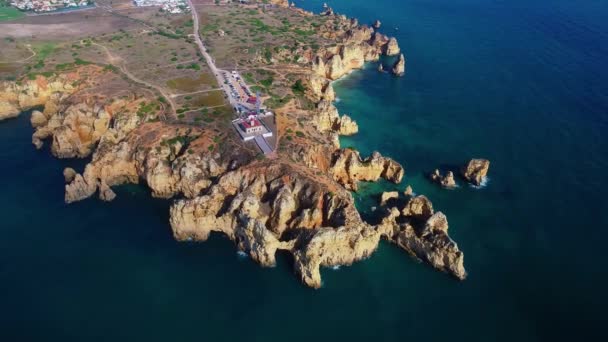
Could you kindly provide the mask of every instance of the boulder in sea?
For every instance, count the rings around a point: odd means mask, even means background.
[[[378,71],[380,72],[384,72],[385,71],[384,68],[383,64],[381,62],[378,67]]]
[[[450,189],[455,188],[457,185],[455,181],[453,172],[452,171],[448,171],[445,175],[442,175],[440,171],[437,169],[432,173],[431,173],[429,177],[432,181],[441,185],[442,187]]]
[[[396,191],[392,191],[390,192],[383,192],[381,195],[380,204],[381,206],[385,206],[390,201],[398,198],[399,197],[399,193]]]
[[[379,29],[381,26],[381,22],[378,20],[376,20],[373,24],[373,28],[375,29]]]
[[[462,167],[461,172],[464,179],[473,184],[477,186],[481,185],[483,181],[487,175],[490,165],[490,161],[486,159],[471,159],[466,165]]]
[[[401,54],[399,58],[395,64],[394,65],[392,70],[393,74],[397,75],[398,76],[403,76],[405,72],[405,59],[403,54]]]
[[[413,190],[411,186],[409,185],[408,185],[405,190],[404,193],[407,196],[412,196],[413,194]]]

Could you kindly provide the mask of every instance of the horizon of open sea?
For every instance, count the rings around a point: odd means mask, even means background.
[[[406,74],[401,79],[378,71],[375,62],[335,83],[340,113],[352,115],[361,128],[356,136],[342,138],[342,145],[355,147],[365,156],[376,150],[401,162],[407,170],[402,184],[365,183],[355,197],[362,215],[370,215],[380,192],[411,185],[416,193],[425,195],[448,217],[450,234],[464,253],[468,278],[461,282],[414,260],[396,246],[383,242],[373,257],[348,267],[322,269],[323,288],[315,291],[300,284],[287,257],[280,257],[276,268],[263,268],[237,253],[232,243],[218,234],[205,243],[182,243],[174,241],[168,222],[170,201],[153,199],[143,185],[118,186],[116,201],[106,204],[94,198],[66,206],[63,201],[63,167],[70,166],[82,171],[84,160],[55,160],[47,149],[34,150],[28,113],[0,123],[0,176],[2,180],[0,233],[0,341],[371,341],[607,341],[605,308],[608,304],[608,262],[604,241],[608,241],[607,194],[608,142],[608,1],[440,0],[294,0],[297,5],[319,13],[323,2],[365,24],[380,18],[383,33],[397,37],[406,58]],[[470,187],[460,180],[457,190],[444,190],[429,182],[424,175],[436,168],[453,171],[473,156],[491,159],[489,182],[482,188]],[[394,59],[386,58],[381,61],[388,66]]]

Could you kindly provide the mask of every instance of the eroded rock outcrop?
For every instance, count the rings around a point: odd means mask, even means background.
[[[93,157],[91,162],[86,166],[84,174],[66,186],[66,202],[71,202],[89,197],[104,183],[111,186],[127,183],[137,183],[143,178],[155,197],[170,198],[180,193],[187,197],[194,197],[209,186],[214,178],[239,165],[251,157],[247,153],[226,144],[224,149],[217,151],[208,151],[213,141],[199,128],[155,122],[153,123],[144,123],[129,133],[121,140],[103,139]]]
[[[220,232],[232,239],[240,250],[250,255],[252,259],[264,266],[273,266],[276,262],[275,257],[277,250],[285,250],[294,256],[294,268],[301,279],[307,285],[318,289],[322,284],[320,268],[339,265],[348,265],[372,255],[382,237],[397,244],[416,257],[428,261],[435,267],[461,278],[465,275],[462,263],[462,254],[447,234],[447,220],[443,214],[434,212],[430,203],[425,197],[412,198],[401,210],[394,208],[379,226],[372,226],[362,221],[354,206],[354,201],[351,195],[343,190],[333,191],[287,165],[266,164],[256,167],[246,167],[225,174],[203,195],[190,199],[178,200],[171,208],[171,226],[176,239],[205,241],[213,231]]]
[[[391,37],[386,45],[385,50],[385,54],[388,56],[393,56],[398,55],[401,51],[397,41],[395,37]]]
[[[20,82],[0,82],[0,120],[15,117],[23,111],[39,106],[43,106],[50,100],[60,101],[72,94],[79,88],[78,84],[82,84],[87,80],[102,73],[102,68],[94,65],[89,65],[79,68],[77,71],[48,77],[38,75],[31,79],[25,79]]]
[[[399,58],[395,63],[392,69],[392,73],[397,76],[403,76],[405,73],[405,58],[403,54],[401,54]]]
[[[293,254],[295,271],[306,285],[316,288],[322,286],[321,267],[348,265],[372,255],[382,237],[395,243],[416,257],[461,279],[465,276],[461,252],[449,237],[447,220],[441,212],[435,212],[427,197],[410,194],[402,200],[397,192],[383,195],[384,208],[397,202],[400,207],[390,208],[379,226],[364,222],[357,211],[350,190],[356,190],[359,181],[375,181],[382,178],[397,184],[404,177],[404,169],[398,163],[375,152],[365,160],[353,149],[339,149],[338,134],[355,134],[359,127],[348,115],[341,116],[333,104],[335,94],[330,81],[362,67],[366,61],[378,60],[381,54],[394,54],[400,52],[396,41],[328,9],[325,14],[334,17],[319,28],[319,34],[337,41],[335,46],[321,48],[316,54],[307,49],[298,63],[313,64],[313,72],[300,79],[309,81],[306,95],[317,104],[316,110],[293,115],[289,120],[304,127],[310,123],[313,128],[294,137],[292,146],[270,159],[255,158],[252,152],[230,139],[214,144],[217,132],[204,128],[141,118],[134,114],[133,106],[139,99],[134,98],[120,105],[111,99],[86,98],[66,101],[67,91],[52,91],[43,99],[28,102],[46,104],[44,111],[35,113],[30,120],[37,130],[33,138],[38,146],[45,139],[52,139],[52,152],[59,157],[93,157],[81,174],[65,169],[65,201],[71,203],[97,194],[101,200],[112,201],[116,195],[111,188],[119,184],[145,182],[155,197],[169,198],[179,196],[170,209],[170,223],[175,239],[205,241],[213,231],[225,234],[237,247],[263,266],[275,266],[277,250]],[[7,114],[22,108],[21,102],[12,98],[0,104]]]
[[[349,190],[358,190],[358,181],[376,181],[382,178],[395,183],[399,183],[402,179],[405,173],[403,167],[392,159],[384,157],[379,153],[375,152],[369,157],[365,159],[361,158],[359,152],[349,149],[342,149],[334,153],[332,165],[329,171],[335,180]]]
[[[471,159],[466,165],[462,167],[461,172],[462,176],[469,182],[477,186],[481,185],[483,181],[486,177],[490,166],[490,161],[486,159]]]
[[[386,235],[388,240],[395,243],[413,256],[427,262],[435,268],[452,275],[460,280],[465,279],[467,274],[464,268],[464,256],[456,244],[448,235],[448,224],[446,216],[440,212],[434,212],[431,202],[424,196],[418,196],[410,199],[403,208],[392,208],[389,213],[377,228]]]
[[[249,254],[256,261],[264,266],[274,266],[276,250],[286,250],[294,255],[295,269],[307,285],[317,288],[321,286],[320,267],[352,263],[370,255],[377,246],[380,236],[361,221],[350,196],[342,191],[335,194],[286,165],[264,165],[264,171],[254,168],[244,168],[225,174],[204,196],[178,201],[171,207],[171,225],[176,239],[205,241],[212,231],[222,232],[235,242],[240,250]]]
[[[342,43],[334,48],[322,49],[313,60],[312,69],[315,74],[333,80],[335,80],[355,70],[363,67],[365,62],[378,60],[382,54],[391,56],[398,54],[400,50],[396,39],[387,37],[381,33],[375,32],[372,28],[365,26],[360,26],[355,22],[350,22],[343,20],[340,24],[336,25],[340,28],[336,32],[335,27],[321,28],[322,32],[321,34],[327,37],[338,38],[342,38]],[[332,34],[325,34],[324,30],[332,30]]]
[[[321,132],[335,132],[341,135],[352,135],[358,133],[358,124],[347,115],[340,116],[337,109],[329,100],[322,99],[317,106],[317,110],[312,120],[313,125]]]
[[[453,172],[451,171],[447,171],[446,175],[442,175],[440,171],[437,168],[434,172],[429,175],[429,178],[434,182],[440,185],[445,188],[450,189],[457,187],[457,185],[455,181]]]

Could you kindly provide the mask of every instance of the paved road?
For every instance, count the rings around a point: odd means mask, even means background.
[[[265,155],[272,153],[273,151],[269,144],[267,142],[265,138],[261,135],[258,135],[255,137],[255,141]]]
[[[205,59],[207,64],[211,70],[215,77],[219,86],[223,88],[229,100],[230,104],[234,107],[236,106],[236,102],[232,98],[224,83],[224,79],[222,75],[224,71],[217,68],[212,57],[211,57],[201,39],[200,34],[199,17],[195,7],[192,0],[188,0],[192,15],[194,35],[195,41],[201,53]]]
[[[199,17],[192,0],[188,0],[192,15],[195,41],[201,53],[205,59],[207,64],[215,76],[219,86],[222,87],[230,103],[235,108],[238,102],[234,99],[233,99],[222,75],[224,71],[217,68],[212,57],[211,57],[203,43],[200,36]],[[255,137],[255,141],[264,154],[269,154],[273,152],[272,147],[268,143],[263,136],[260,135]]]

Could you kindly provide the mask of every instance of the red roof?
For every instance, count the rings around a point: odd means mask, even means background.
[[[244,120],[243,119],[242,124],[245,129],[252,127],[256,127],[261,125],[259,121],[256,119],[250,119],[246,120]]]
[[[253,96],[252,97],[248,97],[250,98],[246,101],[249,103],[254,104],[257,102],[257,98]]]

